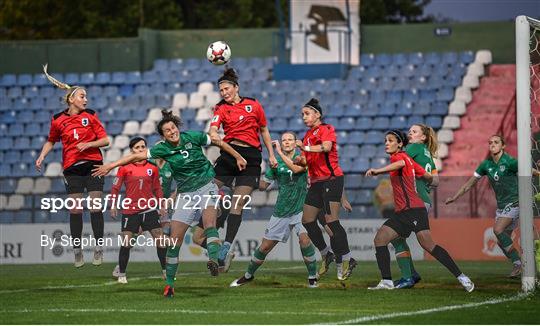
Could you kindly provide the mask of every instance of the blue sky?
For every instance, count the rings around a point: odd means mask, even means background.
[[[465,22],[482,21],[507,21],[514,20],[516,16],[523,14],[533,17],[540,17],[540,0],[432,0],[430,4],[424,9],[424,14],[428,15],[431,14],[436,16],[440,14],[455,21]]]

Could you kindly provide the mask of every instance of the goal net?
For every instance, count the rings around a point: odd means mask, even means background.
[[[522,275],[522,290],[528,293],[535,290],[535,278],[534,235],[533,231],[534,215],[538,215],[540,203],[534,196],[540,192],[539,178],[532,178],[532,168],[540,169],[540,28],[540,21],[524,16],[517,16],[516,21],[516,96],[517,114],[519,190],[520,224],[523,270]]]

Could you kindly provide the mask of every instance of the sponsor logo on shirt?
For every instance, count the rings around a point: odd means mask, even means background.
[[[241,121],[245,118],[244,117],[242,114],[239,118],[239,121]]]

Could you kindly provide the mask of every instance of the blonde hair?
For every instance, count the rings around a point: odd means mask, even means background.
[[[71,86],[67,84],[60,81],[53,77],[47,72],[48,64],[44,64],[43,69],[44,73],[48,80],[54,85],[59,88],[67,91],[63,99],[65,103],[69,105],[69,99],[71,99],[74,95],[76,91],[80,89],[84,90],[86,88],[79,86]]]
[[[436,134],[433,128],[425,124],[419,123],[417,124],[413,124],[420,127],[422,131],[422,132],[426,137],[425,143],[430,153],[433,158],[437,158],[438,154],[437,155],[438,147],[438,143]]]

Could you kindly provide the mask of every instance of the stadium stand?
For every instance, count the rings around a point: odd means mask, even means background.
[[[232,58],[231,65],[238,70],[241,81],[241,94],[259,99],[265,109],[273,139],[278,139],[280,131],[293,130],[302,136],[306,129],[298,113],[300,106],[311,97],[319,97],[325,109],[326,120],[337,128],[339,141],[341,162],[347,176],[346,189],[352,204],[356,210],[353,217],[364,218],[380,217],[372,205],[372,190],[377,184],[377,179],[365,179],[361,176],[369,167],[387,163],[383,148],[384,131],[390,128],[406,129],[412,123],[422,122],[430,125],[439,132],[442,158],[454,155],[447,145],[463,136],[455,132],[465,123],[459,117],[465,113],[467,104],[472,100],[470,89],[487,82],[477,82],[484,72],[484,64],[490,63],[490,54],[467,52],[374,54],[361,54],[361,65],[351,68],[346,79],[283,81],[270,80],[274,58]],[[111,146],[105,149],[105,161],[115,160],[125,153],[129,139],[133,135],[147,135],[150,145],[160,139],[155,132],[155,122],[161,118],[160,107],[172,108],[184,120],[184,129],[205,130],[212,115],[211,107],[221,99],[214,83],[217,71],[202,59],[157,59],[151,71],[52,74],[57,78],[73,84],[81,84],[88,88],[89,107],[97,111],[111,139]],[[7,74],[0,77],[0,188],[2,209],[0,223],[21,222],[15,219],[38,222],[57,222],[66,220],[65,214],[51,214],[37,209],[38,195],[51,194],[64,195],[60,150],[58,146],[47,157],[43,175],[36,172],[33,165],[49,131],[50,118],[62,108],[61,98],[62,92],[51,87],[41,74],[31,75],[17,75]],[[254,192],[251,217],[268,219],[269,205],[275,201],[278,192],[272,190],[269,194]],[[36,194],[27,208],[21,194]],[[8,213],[26,207],[28,217]],[[213,160],[219,154],[211,148],[208,154]],[[110,183],[104,190],[110,191]]]

